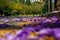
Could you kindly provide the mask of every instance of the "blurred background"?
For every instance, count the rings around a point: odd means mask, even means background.
[[[59,4],[60,0],[0,0],[0,40],[60,40],[60,2]]]
[[[57,0],[1,0],[0,3],[0,16],[27,16],[25,15],[30,16],[39,16],[47,14],[53,11],[58,10],[60,9],[60,5],[59,7],[60,3],[59,4],[60,1],[59,0],[55,1]]]

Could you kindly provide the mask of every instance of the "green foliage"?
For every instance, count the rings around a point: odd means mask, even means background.
[[[30,14],[36,14],[34,15],[41,14],[42,8],[42,4],[38,3],[33,3],[30,5],[23,5],[23,10],[22,11],[23,13],[28,15],[28,14],[32,15]]]
[[[18,3],[9,3],[8,6],[9,7],[13,10],[22,10],[22,6]]]
[[[0,0],[0,7],[2,8],[6,6],[8,2],[5,0]]]
[[[6,15],[8,13],[12,15],[20,15],[18,14],[22,15],[20,14],[25,15],[31,15],[34,14],[32,15],[36,14],[34,15],[41,14],[42,8],[42,3],[35,2],[30,5],[25,4],[21,4],[24,2],[24,0],[12,0],[6,1],[8,0],[3,0],[1,1],[0,2],[0,7],[4,8],[3,9],[4,13],[7,12]],[[20,3],[21,1],[22,3]],[[29,0],[29,2],[30,2],[30,1]],[[29,4],[29,3],[28,2],[28,4]],[[5,8],[6,7],[8,8]]]
[[[42,8],[42,4],[40,3],[34,3],[32,4],[33,12],[37,14],[39,14],[37,13],[41,14]]]
[[[19,0],[13,0],[13,2],[19,3],[21,1]]]

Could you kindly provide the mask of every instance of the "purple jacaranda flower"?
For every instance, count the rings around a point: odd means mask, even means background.
[[[50,35],[55,36],[53,34],[55,33],[51,30],[53,29],[48,28],[45,28],[41,29],[38,33],[38,37],[50,36],[48,35],[52,36]]]
[[[58,33],[60,33],[60,28],[54,28],[53,30],[55,34]]]
[[[28,40],[37,40],[38,38],[38,36],[35,36],[29,35],[25,38]]]
[[[57,19],[54,15],[51,19],[53,24],[54,23],[58,20],[58,17]]]
[[[13,19],[16,21],[20,21],[20,19],[18,18]]]
[[[3,40],[3,38],[0,38],[0,40]]]
[[[28,34],[27,30],[23,29],[25,30],[22,30],[18,31],[18,35],[17,33],[15,39],[16,40],[20,38],[21,40],[25,40],[25,38],[29,33]]]
[[[34,30],[32,28],[25,28],[25,29],[23,29],[22,31],[21,30],[18,32],[19,34],[17,34],[17,36],[16,36],[17,38],[20,37],[22,40],[25,40],[25,38],[27,35],[29,35],[30,32]],[[19,32],[20,32],[20,33]]]
[[[38,32],[40,35],[43,34],[47,34],[49,32],[43,29]]]
[[[38,33],[42,35],[47,34],[47,35],[52,33],[52,29],[48,28],[46,28],[41,30],[38,32]]]
[[[54,28],[53,31],[54,31],[54,35],[55,37],[59,37],[60,35],[60,28]]]
[[[54,20],[54,21],[58,20],[58,18],[54,16],[53,15],[52,20]]]
[[[26,29],[27,32],[35,31],[34,28],[30,27],[29,27],[27,28]]]
[[[59,32],[56,36],[56,38],[60,38],[60,34]]]
[[[16,37],[12,40],[22,40],[22,38],[18,37]]]
[[[11,20],[7,19],[3,19],[3,22],[9,22]]]
[[[16,33],[17,36],[19,34],[24,30],[20,29],[22,30],[18,30]]]
[[[27,31],[23,31],[19,34],[18,35],[19,37],[23,37],[24,35],[28,35],[28,32]]]
[[[42,28],[42,26],[40,25],[36,25],[38,26],[34,27],[35,31],[37,31],[37,32],[41,30]]]
[[[27,21],[30,21],[32,19],[28,18],[27,17]]]
[[[42,23],[45,23],[47,18],[44,17],[41,19]]]
[[[50,22],[50,19],[46,19],[45,23],[46,22]]]
[[[13,40],[15,36],[15,35],[10,34],[6,34],[5,36],[6,40]]]

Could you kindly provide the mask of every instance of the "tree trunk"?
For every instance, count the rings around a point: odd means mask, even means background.
[[[57,9],[60,10],[60,0],[58,0],[57,3]]]
[[[4,10],[0,9],[0,15],[3,16],[3,11]]]
[[[25,1],[26,0],[21,0],[21,4],[22,2],[24,5]]]
[[[52,12],[52,0],[50,0],[50,12]]]
[[[26,0],[26,2],[29,6],[31,4],[30,0]]]
[[[57,10],[57,4],[58,0],[55,0],[54,3],[54,9]]]

